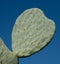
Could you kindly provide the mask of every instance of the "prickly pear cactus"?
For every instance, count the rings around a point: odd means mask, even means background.
[[[0,40],[0,64],[18,64],[18,57],[24,57],[29,56],[39,51],[47,45],[52,38],[55,32],[55,24],[52,20],[47,18],[42,11],[43,10],[41,10],[37,8],[33,8],[29,9],[25,11],[19,16],[18,17],[14,25],[12,33],[12,47],[13,51],[9,51],[7,47],[5,45],[1,39]]]
[[[55,24],[52,20],[47,18],[41,10],[37,8],[31,8],[33,9],[29,9],[23,12],[17,19],[13,28],[12,35],[12,44],[13,50],[19,57],[28,56],[40,50],[49,43],[49,42],[53,36],[55,31]]]

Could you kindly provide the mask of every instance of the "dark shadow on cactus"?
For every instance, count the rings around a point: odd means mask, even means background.
[[[0,64],[2,64],[2,60],[0,60]]]

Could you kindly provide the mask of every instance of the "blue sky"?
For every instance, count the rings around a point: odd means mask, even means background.
[[[42,9],[46,16],[49,18],[53,19],[56,25],[56,32],[53,39],[49,45],[47,46],[41,51],[29,57],[25,58],[23,58],[19,59],[19,61],[20,63],[18,64],[60,64],[60,49],[59,51],[60,45],[60,0],[0,0],[0,38],[1,36],[4,41],[7,47],[11,50],[12,50],[12,46],[11,45],[12,43],[11,39],[11,35],[12,29],[16,19],[18,16],[19,15],[25,10],[29,8],[37,7],[38,8]]]

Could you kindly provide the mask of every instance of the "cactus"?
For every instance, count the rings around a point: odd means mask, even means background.
[[[0,39],[0,64],[18,64],[18,59],[16,55],[17,54],[15,54],[9,50],[8,49],[5,45],[1,38]]]
[[[0,64],[18,64],[18,57],[26,57],[38,52],[39,51],[45,47],[49,42],[52,38],[55,32],[55,22],[54,24],[53,20],[47,18],[42,11],[43,10],[41,10],[37,8],[30,8],[32,9],[28,9],[25,11],[19,16],[18,17],[14,25],[12,33],[12,51],[8,50],[8,49],[4,43],[3,42],[1,38],[0,39],[0,62],[1,60]]]

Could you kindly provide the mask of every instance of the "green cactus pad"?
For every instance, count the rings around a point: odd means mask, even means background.
[[[52,20],[47,18],[42,11],[43,10],[41,10],[37,8],[33,8],[29,9],[23,12],[17,19],[14,25],[12,33],[12,46],[13,50],[17,55],[17,56],[21,57],[28,56],[38,51],[39,51],[47,45],[52,38],[55,32],[55,24]]]
[[[18,60],[16,55],[10,51],[8,49],[0,37],[0,64],[18,64]]]

